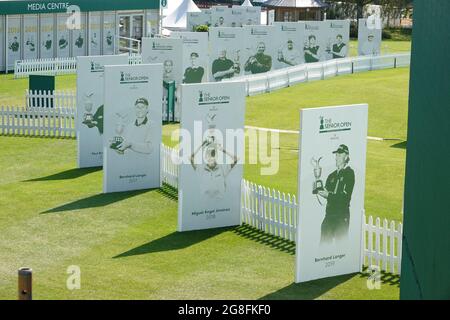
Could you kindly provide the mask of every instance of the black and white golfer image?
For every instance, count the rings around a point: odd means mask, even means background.
[[[215,135],[212,135],[207,137],[200,147],[191,155],[190,160],[193,169],[201,175],[201,180],[200,191],[208,198],[218,200],[223,198],[227,190],[227,183],[226,181],[227,177],[234,168],[238,162],[238,158],[234,155],[224,149],[221,144],[217,143]],[[200,166],[195,163],[195,157],[201,150],[203,153],[203,160]],[[223,153],[229,159],[222,164],[219,164],[218,158],[220,153]]]
[[[213,61],[211,69],[212,69],[212,74],[215,80],[218,81],[231,78],[240,73],[240,66],[227,57],[227,49],[220,49],[219,52],[218,58]]]
[[[123,154],[128,150],[138,153],[145,154],[149,154],[152,152],[150,120],[148,116],[149,110],[149,103],[147,99],[143,98],[136,99],[136,101],[134,106],[135,114],[134,120],[126,125],[124,122],[125,117],[119,116],[122,120],[116,124],[116,132],[117,136],[111,141],[110,148],[116,150],[119,154]]]
[[[199,55],[197,52],[193,52],[190,54],[191,66],[187,68],[186,69],[184,73],[183,82],[184,83],[201,83],[204,73],[204,68],[198,65],[198,59]]]
[[[334,153],[336,158],[336,165],[337,169],[330,174],[326,181],[324,190],[318,191],[318,196],[327,200],[326,209],[326,214],[321,226],[321,244],[331,244],[347,238],[350,220],[350,205],[355,182],[355,175],[354,171],[349,165],[350,158],[349,153],[349,148],[342,143]]]

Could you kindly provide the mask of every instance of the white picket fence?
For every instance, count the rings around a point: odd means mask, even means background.
[[[161,181],[176,189],[178,188],[179,166],[175,164],[174,157],[176,160],[177,153],[174,149],[164,145],[165,144],[161,144],[161,159],[160,163],[161,167],[160,169],[161,175]]]
[[[295,195],[288,194],[244,180],[241,185],[241,222],[265,233],[295,242],[297,230],[297,200]],[[373,267],[378,266],[379,270],[396,274],[401,273],[402,223],[389,222],[385,219],[382,225],[379,218],[367,217],[364,214],[362,226],[363,233],[362,238],[362,253],[361,265]],[[177,158],[177,151],[169,147],[162,145],[161,158],[161,180],[174,188],[178,188],[178,167],[173,160]]]
[[[17,78],[23,78],[28,76],[32,74],[41,75],[57,75],[72,74],[76,73],[77,63],[77,57],[68,57],[66,58],[33,59],[19,60],[15,60],[14,77]],[[133,65],[142,63],[142,58],[140,54],[129,54],[129,64]]]
[[[59,108],[68,109],[76,109],[76,92],[68,90],[66,91],[57,91],[59,90],[51,91],[35,91],[27,89],[25,93],[25,102],[26,108],[42,107],[46,108],[47,107]],[[167,112],[167,98],[163,96],[162,105],[162,120],[166,122],[166,119],[172,119],[172,114],[168,115]],[[175,103],[174,121],[179,122],[180,120],[180,110],[179,112],[180,103]]]
[[[25,96],[25,104],[27,109],[35,107],[41,107],[45,108],[50,107],[57,108],[76,109],[76,95],[74,91],[68,90],[61,91],[61,90],[48,91],[42,90],[34,90],[36,91],[26,89]]]
[[[410,53],[403,53],[399,54],[395,54],[375,56],[367,56],[351,57],[295,66],[290,67],[261,74],[249,75],[233,78],[224,81],[243,81],[246,86],[246,92],[248,96],[271,92],[279,89],[288,87],[297,83],[321,80],[341,75],[385,69],[389,69],[402,67],[406,67],[410,65]]]
[[[64,137],[72,138],[76,136],[75,121],[75,110],[68,108],[31,108],[9,107],[2,107],[0,109],[0,135],[18,135],[48,137]]]
[[[363,259],[362,264],[369,266],[378,266],[380,270],[394,274],[401,274],[402,244],[402,234],[403,228],[402,223],[389,222],[385,218],[382,223],[380,218],[374,219],[371,215],[367,219],[364,215],[363,224],[363,234],[362,241]]]
[[[76,72],[76,64],[77,66],[76,58],[72,57],[66,58],[58,58],[40,59],[36,59],[16,60],[14,70],[14,78],[21,78],[29,76],[30,74],[47,75],[58,75],[71,74]]]

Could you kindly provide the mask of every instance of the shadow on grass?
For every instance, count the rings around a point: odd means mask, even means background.
[[[396,274],[389,273],[384,271],[380,271],[381,275],[380,279],[382,284],[393,286],[400,287],[400,275]],[[371,275],[368,271],[368,267],[365,266],[363,269],[363,272],[359,274],[361,279],[362,278],[367,279]]]
[[[120,258],[145,254],[177,250],[184,249],[186,248],[204,241],[222,233],[230,230],[232,228],[228,227],[226,228],[220,228],[186,232],[174,232],[163,237],[149,242],[140,246],[120,254],[112,258]]]
[[[102,170],[102,167],[96,167],[94,168],[72,169],[51,175],[44,177],[32,179],[24,181],[25,182],[35,182],[48,181],[63,180],[67,180],[79,178],[88,174]]]
[[[270,247],[277,250],[293,255],[295,254],[295,243],[266,233],[250,226],[244,224],[240,226],[233,229],[233,232],[240,236],[256,242]]]
[[[162,187],[158,189],[157,188],[157,193],[158,193],[167,198],[171,200],[177,201],[178,199],[178,189],[175,188],[165,183],[163,183]]]
[[[406,150],[407,148],[407,141],[402,141],[404,142],[397,143],[390,146],[391,148],[402,149]]]
[[[103,207],[138,195],[148,192],[150,190],[137,190],[139,191],[122,192],[103,194],[99,194],[82,199],[51,209],[41,213],[41,214],[56,213],[83,209]]]
[[[354,274],[346,275],[328,278],[311,281],[297,284],[293,283],[286,287],[271,293],[267,295],[260,298],[259,300],[310,300],[315,299],[319,297],[333,288],[347,281],[356,275]]]

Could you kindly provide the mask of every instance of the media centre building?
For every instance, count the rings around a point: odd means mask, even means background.
[[[75,0],[67,1],[33,0],[0,0],[0,72],[13,70],[16,60],[63,58],[90,55],[108,55],[129,52],[139,52],[140,40],[145,36],[151,36],[160,32],[160,0]]]

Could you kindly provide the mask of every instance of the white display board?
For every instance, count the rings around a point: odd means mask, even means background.
[[[275,69],[275,65],[278,57],[278,50],[281,46],[281,40],[278,34],[278,28],[275,26],[260,25],[258,26],[243,26],[244,34],[244,43],[243,41],[244,49],[244,62],[243,66],[244,70],[244,74],[257,74],[267,72]]]
[[[381,51],[382,33],[381,24],[376,23],[376,19],[372,19],[372,24],[368,24],[366,19],[359,19],[358,36],[358,54],[362,56],[369,55],[379,55]]]
[[[188,12],[187,15],[187,31],[195,31],[198,26],[203,25],[211,26],[211,19],[212,14],[210,10],[203,10],[200,12]]]
[[[58,14],[57,17],[57,57],[69,57],[70,55],[70,31],[67,27],[67,22],[70,16],[71,15],[65,14]]]
[[[7,58],[8,64],[8,69],[14,69],[15,61],[21,59],[22,46],[21,35],[20,16],[13,15],[15,16],[7,16],[8,22],[7,44],[8,48]]]
[[[104,80],[105,88],[104,137],[103,142],[104,158],[103,162],[104,166],[103,189],[104,193],[156,188],[161,187],[160,176],[160,151],[162,131],[162,112],[161,108],[162,94],[162,64],[143,64],[138,65],[106,66]]]
[[[89,15],[89,55],[100,55],[101,53],[101,46],[102,42],[101,31],[101,13],[99,12],[90,12]]]
[[[209,60],[208,55],[208,32],[171,32],[171,38],[181,38],[183,41],[183,64],[182,68],[183,72],[183,78],[182,83],[196,83],[207,82],[208,78],[208,64]]]
[[[361,271],[361,250],[362,220],[364,209],[368,112],[368,106],[364,104],[345,106],[305,109],[301,110],[301,120],[298,188],[298,222],[296,254],[296,282],[302,282]]]
[[[261,7],[257,6],[254,7],[246,7],[246,16],[244,25],[260,25],[261,23]]]
[[[118,55],[116,56],[83,56],[77,58],[77,117],[76,121],[77,135],[77,163],[79,168],[103,166],[103,143],[104,121],[104,65],[120,65],[129,63],[127,55]]]
[[[24,59],[36,59],[38,56],[38,48],[39,50],[38,43],[38,16],[33,14],[28,15],[24,15],[23,22],[24,26],[23,31],[24,41],[23,39]]]
[[[223,83],[193,84],[181,86],[181,94],[182,108],[181,125],[182,131],[188,132],[193,139],[182,136],[180,154],[182,161],[179,172],[179,182],[178,231],[184,231],[240,225],[241,183],[243,171],[244,143],[245,83],[241,82],[225,82]]]
[[[303,50],[304,46],[305,27],[303,22],[274,22],[273,25],[277,27],[279,36],[279,41],[281,45],[278,49],[275,64],[276,69],[280,69],[305,63],[304,62],[304,54]]]
[[[231,11],[232,10],[227,7],[223,6],[215,6],[210,9],[211,11],[211,25],[215,27],[231,27],[232,17]]]
[[[54,56],[55,41],[54,36],[54,14],[41,14],[40,17],[40,58],[53,58]]]
[[[177,39],[173,38],[142,38],[142,59],[143,63],[163,63],[163,80],[167,82],[171,81],[175,81],[176,85],[182,83],[183,73],[183,41],[181,38]]]
[[[217,28],[211,27],[209,30],[209,37],[210,51],[209,60],[210,58],[209,70],[210,74],[209,79],[211,82],[220,81],[224,79],[229,79],[243,74],[245,60],[244,52],[244,32],[243,28]]]
[[[328,24],[324,21],[305,21],[305,35],[304,52],[305,62],[308,63],[323,61],[327,60],[327,46]]]
[[[73,56],[77,57],[78,56],[85,56],[86,54],[87,43],[86,34],[86,14],[84,13],[80,13],[80,29],[77,29],[73,30],[72,37],[72,52]]]
[[[115,45],[114,40],[115,42],[116,26],[116,17],[115,12],[104,12],[103,21],[103,54],[106,55],[111,55],[115,53]]]
[[[344,58],[348,56],[350,43],[350,20],[327,20],[326,22],[328,25],[327,31],[328,35],[327,46],[327,60],[333,59]]]
[[[1,15],[0,18],[0,71],[4,71],[6,69],[5,66],[5,54],[4,56],[5,48],[5,16]]]
[[[230,26],[233,27],[241,27],[245,24],[246,24],[247,11],[246,7],[237,6],[233,6],[231,9]]]

